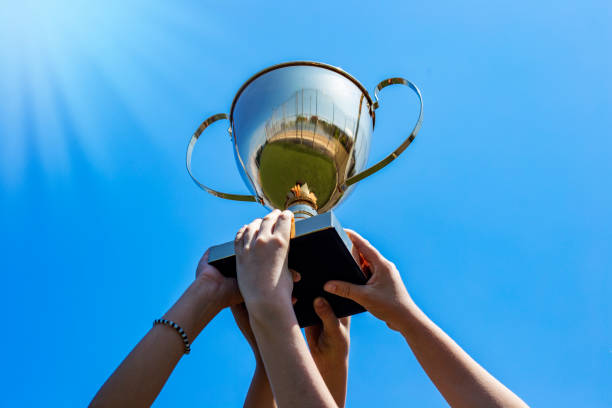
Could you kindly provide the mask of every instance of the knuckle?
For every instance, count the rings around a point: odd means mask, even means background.
[[[236,252],[240,252],[243,246],[243,244],[241,240],[239,239],[235,239],[234,244],[234,249]]]
[[[258,229],[261,224],[262,220],[261,218],[258,218],[254,220],[246,227],[247,231],[253,231]]]
[[[268,238],[264,236],[257,236],[255,240],[254,241],[254,245],[258,247],[267,245],[268,239]]]
[[[277,247],[281,247],[285,245],[285,240],[282,236],[278,235],[275,235],[271,237],[269,243]]]

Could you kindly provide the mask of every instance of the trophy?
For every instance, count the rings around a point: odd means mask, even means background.
[[[376,85],[373,99],[361,83],[342,69],[319,62],[296,61],[274,65],[255,74],[242,85],[233,100],[229,115],[222,113],[211,116],[202,123],[190,139],[186,159],[187,170],[197,185],[210,194],[225,199],[260,203],[269,209],[292,210],[295,220],[289,250],[289,267],[301,273],[301,280],[294,285],[294,295],[297,299],[294,309],[301,328],[320,322],[313,309],[313,300],[318,296],[326,297],[338,318],[365,311],[358,303],[325,292],[322,285],[329,280],[344,280],[363,285],[369,277],[367,262],[352,257],[352,243],[331,210],[349,195],[355,184],[386,166],[408,147],[422,125],[422,101],[419,88],[404,78],[389,78]],[[191,159],[195,143],[209,125],[220,120],[229,120],[229,133],[234,146],[234,155],[238,170],[251,194],[246,195],[222,193],[206,186],[196,179],[191,170]],[[416,93],[420,104],[418,119],[410,134],[390,155],[366,169],[375,120],[375,111],[379,106],[378,94],[381,89],[394,84],[406,85]],[[233,241],[210,248],[209,262],[225,276],[236,276],[234,245]]]

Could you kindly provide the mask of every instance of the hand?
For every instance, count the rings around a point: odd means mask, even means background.
[[[238,285],[248,309],[251,313],[261,305],[287,306],[287,309],[291,309],[292,300],[293,280],[287,266],[287,258],[289,246],[291,224],[293,215],[290,211],[283,211],[275,210],[262,219],[256,219],[238,231],[234,243],[235,247]]]
[[[405,315],[406,311],[414,310],[416,306],[410,297],[394,264],[385,259],[370,243],[352,230],[346,230],[354,246],[354,252],[363,256],[369,265],[372,274],[365,285],[357,285],[341,281],[329,281],[324,286],[324,290],[336,295],[351,299],[360,304],[376,317],[386,322],[391,329],[400,330],[401,322]]]
[[[255,337],[250,324],[248,311],[244,303],[231,305],[231,310],[236,323],[245,338],[249,344],[255,356],[257,364],[261,364],[261,358],[258,346],[257,345]],[[290,269],[294,282],[298,282],[301,279],[301,275],[297,272]],[[295,304],[297,300],[295,297],[292,297],[292,303]]]
[[[305,333],[311,354],[319,371],[338,406],[343,407],[345,403],[348,368],[348,358],[350,343],[350,317],[338,319],[327,301],[320,297],[315,299],[313,306],[316,313],[322,321],[322,325],[309,326],[305,328]]]
[[[238,288],[236,279],[224,277],[217,269],[208,263],[210,249],[208,249],[199,261],[196,271],[196,281],[214,290],[220,297],[220,309],[233,305],[238,304],[242,302],[242,297]]]

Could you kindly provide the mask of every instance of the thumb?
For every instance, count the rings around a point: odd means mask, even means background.
[[[319,297],[314,300],[313,306],[315,311],[317,315],[321,320],[323,324],[323,330],[326,332],[333,331],[337,331],[340,327],[340,323],[329,303],[322,297]]]
[[[366,292],[367,288],[363,285],[356,285],[348,282],[340,281],[328,281],[324,286],[324,290],[335,295],[350,299],[358,303],[365,299]]]

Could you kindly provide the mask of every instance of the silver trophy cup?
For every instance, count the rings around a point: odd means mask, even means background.
[[[362,84],[343,70],[323,63],[298,61],[279,64],[260,71],[242,85],[233,100],[229,115],[222,113],[211,116],[200,125],[189,142],[186,160],[188,172],[198,186],[217,197],[233,200],[258,202],[271,209],[292,210],[296,221],[294,235],[290,243],[289,266],[301,273],[303,279],[295,285],[294,295],[298,298],[295,309],[300,326],[316,324],[318,319],[312,309],[312,300],[318,296],[325,296],[339,317],[356,313],[364,310],[353,302],[323,292],[322,287],[325,282],[332,279],[348,280],[357,283],[366,283],[368,271],[351,257],[352,245],[331,210],[347,196],[357,182],[385,167],[408,147],[421,127],[423,109],[420,91],[414,84],[404,78],[389,78],[376,85],[373,99]],[[199,182],[191,171],[191,156],[197,140],[209,125],[221,119],[228,119],[230,123],[229,131],[234,147],[234,155],[238,169],[251,194],[247,195],[222,193]],[[375,112],[379,105],[378,93],[383,88],[397,84],[405,85],[414,91],[420,102],[418,118],[413,129],[404,141],[391,154],[370,167],[366,168],[375,121]],[[209,261],[228,276],[236,275],[233,241],[211,248]]]

